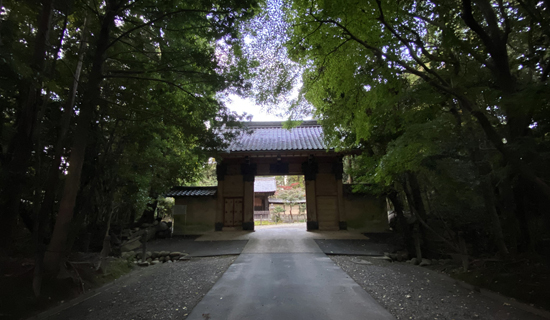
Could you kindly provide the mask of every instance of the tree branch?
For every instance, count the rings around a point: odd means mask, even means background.
[[[503,38],[503,42],[507,43],[508,41],[508,37],[511,31],[510,19],[506,13],[506,9],[502,1],[503,0],[498,0],[499,7],[500,13],[504,20],[505,29],[504,31]]]
[[[171,12],[165,13],[156,18],[151,20],[146,23],[136,26],[124,32],[112,41],[108,46],[108,48],[112,46],[122,38],[135,31],[144,27],[149,26],[167,17],[175,15],[182,13],[187,13],[192,12],[196,13],[217,14],[226,14],[231,12],[229,11],[203,10],[193,9],[181,9]]]
[[[142,80],[159,82],[168,84],[177,88],[183,92],[196,99],[197,99],[201,98],[197,96],[190,92],[184,88],[182,86],[170,81],[161,79],[132,76],[127,76],[107,75],[102,76],[105,78],[112,78],[131,79]]]
[[[118,74],[127,74],[125,75],[132,74],[137,74],[135,75],[143,74],[147,74],[161,72],[170,72],[186,74],[193,74],[209,76],[212,75],[204,72],[188,70],[181,70],[165,67],[167,68],[163,68],[154,70],[113,70],[109,71],[108,76],[112,75],[115,76]]]
[[[487,23],[487,27],[493,39],[495,39],[499,42],[503,42],[503,37],[502,32],[498,24],[498,19],[493,9],[491,4],[486,0],[475,0],[478,6]],[[495,41],[492,42],[496,45],[498,44]]]
[[[420,65],[424,68],[424,70],[433,76],[438,80],[445,86],[449,86],[449,84],[440,76],[430,68],[419,58],[414,49],[410,44],[409,40],[405,39],[385,20],[382,8],[381,0],[376,0],[379,10],[380,14],[379,21],[397,38],[407,47],[412,58]]]
[[[549,76],[550,72],[550,59],[548,59],[547,62],[546,66],[543,68],[543,72],[541,76],[541,81],[543,82],[547,80]]]
[[[486,46],[489,48],[493,46],[492,40],[482,27],[478,23],[473,16],[471,0],[462,0],[463,6],[463,11],[462,18],[466,25],[478,35]]]

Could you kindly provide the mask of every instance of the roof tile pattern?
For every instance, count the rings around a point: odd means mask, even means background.
[[[249,122],[244,125],[253,131],[251,133],[245,133],[231,143],[228,149],[229,152],[256,151],[277,151],[300,150],[327,150],[327,146],[324,141],[322,127],[315,121],[305,121],[299,126],[289,130],[282,127],[282,122]]]
[[[275,192],[276,190],[276,182],[275,177],[256,177],[254,183],[254,192]]]
[[[204,196],[214,196],[217,191],[217,187],[174,187],[164,196],[169,197],[183,197]]]

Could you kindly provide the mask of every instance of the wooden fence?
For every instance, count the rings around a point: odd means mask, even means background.
[[[295,213],[294,215],[293,213],[293,220],[291,220],[290,214],[280,213],[279,216],[281,220],[281,222],[288,223],[292,222],[297,222],[302,220],[305,221],[306,219],[306,215],[305,213],[299,214]],[[254,221],[273,221],[273,215],[274,214],[267,210],[265,211],[254,211]]]
[[[266,220],[270,220],[271,218],[270,211],[268,210],[256,210],[258,211],[254,211],[254,219],[255,221]]]

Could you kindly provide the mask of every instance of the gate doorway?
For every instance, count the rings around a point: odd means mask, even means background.
[[[306,196],[304,175],[279,175],[277,176],[259,176],[255,177],[254,186],[254,226],[273,225],[299,223],[305,223],[307,220]]]

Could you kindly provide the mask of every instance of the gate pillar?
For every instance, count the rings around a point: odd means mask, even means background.
[[[306,192],[307,221],[307,231],[315,230],[319,229],[319,226],[317,216],[316,185],[316,176],[318,172],[318,166],[313,155],[310,155],[307,162],[302,163],[302,169],[304,176]]]
[[[241,165],[241,172],[243,176],[243,181],[244,187],[243,194],[244,192],[243,215],[244,213],[242,228],[243,226],[243,230],[254,230],[254,184],[255,176],[257,172],[257,164],[250,164],[248,157],[246,156],[245,163]]]

